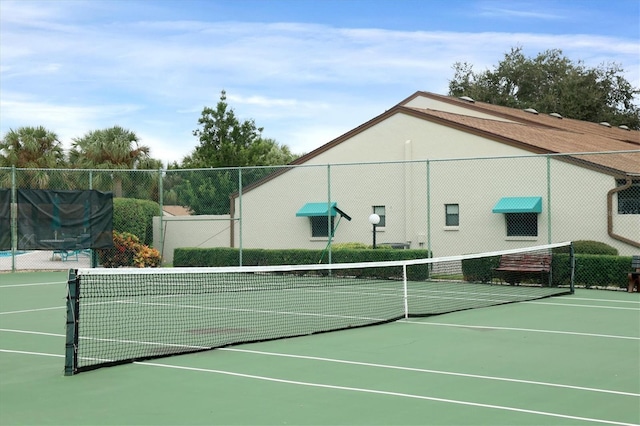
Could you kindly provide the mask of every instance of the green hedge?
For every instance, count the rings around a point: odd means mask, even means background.
[[[602,242],[589,240],[580,240],[572,242],[575,255],[576,254],[585,254],[604,255],[608,255],[617,256],[619,251],[615,248]],[[554,249],[553,253],[569,253],[570,249],[570,245]]]
[[[173,267],[210,267],[237,266],[240,262],[240,249],[228,248],[179,248],[174,250]],[[275,250],[261,249],[242,249],[242,266],[284,265],[301,264],[317,264],[322,255],[322,250],[286,249]],[[349,263],[370,262],[372,258],[372,249],[350,249],[342,248],[332,252],[332,263]],[[375,256],[376,261],[388,261],[414,259],[428,257],[428,250],[390,250],[376,250]],[[400,267],[394,268],[376,268],[344,271],[350,275],[363,277],[368,276],[395,278],[401,277]],[[416,280],[428,278],[428,267],[426,266],[408,268],[408,277]]]
[[[627,288],[628,282],[628,274],[631,270],[631,256],[593,255],[576,255],[575,286],[594,287],[610,287]]]
[[[160,209],[159,204],[153,201],[128,198],[114,198],[113,203],[114,210],[113,213],[113,230],[122,233],[129,233],[138,237],[140,241],[146,245],[151,246],[153,242],[153,217],[158,216]]]
[[[586,254],[575,254],[575,270],[574,285],[580,287],[606,287],[627,288],[627,275],[631,268],[631,256],[600,255]],[[462,265],[465,280],[479,282],[490,282],[494,275],[492,270],[499,265],[499,256],[495,257],[465,260]],[[565,253],[558,253],[554,252],[552,260],[552,286],[566,286],[570,284],[570,255]]]
[[[579,287],[606,287],[627,288],[627,275],[631,268],[631,256],[576,254],[574,284]],[[239,250],[231,248],[179,248],[174,250],[174,267],[215,267],[239,265]],[[315,250],[289,249],[285,250],[252,249],[243,249],[243,266],[302,264],[317,264],[323,251]],[[464,280],[476,282],[490,282],[494,275],[492,270],[499,264],[499,256],[489,258],[471,259],[462,262]],[[570,282],[570,254],[554,252],[552,260],[552,286],[568,286]],[[372,249],[341,249],[332,251],[332,263],[349,263],[370,262],[372,258]],[[405,260],[428,257],[427,250],[390,250],[376,250],[376,261]],[[354,275],[381,276],[397,278],[399,272],[397,268],[391,268],[385,271],[374,269],[367,271],[348,271]],[[428,278],[429,269],[427,265],[408,267],[408,279],[417,280]]]

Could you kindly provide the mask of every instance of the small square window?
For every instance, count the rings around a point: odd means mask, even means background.
[[[380,217],[380,221],[377,225],[377,227],[385,227],[386,225],[386,207],[384,206],[373,206],[373,213],[378,215]]]
[[[325,216],[310,216],[311,225],[312,237],[327,237],[329,236],[328,232],[327,217]],[[331,217],[331,229],[334,229],[334,217]]]
[[[617,193],[618,199],[618,214],[640,214],[640,180],[633,180],[632,186],[620,191]],[[616,185],[621,186],[626,184],[626,180],[618,180]]]
[[[536,213],[506,213],[505,216],[507,232],[507,236],[538,236],[538,220],[537,222],[538,214]]]
[[[459,204],[445,204],[445,226],[459,226]]]

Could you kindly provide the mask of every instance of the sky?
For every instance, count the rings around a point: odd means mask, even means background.
[[[494,68],[513,47],[520,47],[529,58],[550,49],[560,49],[567,58],[591,67],[614,63],[624,68],[624,76],[634,87],[640,87],[640,3],[636,0],[219,0],[101,0],[71,1],[0,0],[0,135],[23,126],[43,126],[56,133],[65,148],[90,131],[119,125],[138,134],[141,144],[151,147],[151,156],[169,164],[191,154],[200,141],[193,135],[204,107],[215,107],[224,89],[228,104],[240,120],[254,120],[264,136],[288,147],[296,155],[313,150],[384,112],[419,90],[446,95],[455,62],[468,62],[478,72]]]

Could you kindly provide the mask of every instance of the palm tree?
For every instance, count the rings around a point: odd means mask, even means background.
[[[115,126],[107,129],[91,131],[84,136],[73,140],[71,149],[69,153],[69,158],[72,165],[77,168],[94,169],[131,169],[146,168],[150,163],[154,163],[149,154],[151,148],[139,144],[139,139],[135,133],[119,126]],[[110,172],[96,175],[96,186],[105,185],[107,180],[112,180],[115,197],[123,197],[123,174],[116,172]]]
[[[66,166],[63,147],[56,134],[41,126],[36,127],[21,127],[16,130],[9,130],[0,142],[0,167],[11,167],[35,169],[41,170],[30,170],[20,174],[19,185],[25,187],[46,188],[49,184],[50,176],[48,172],[40,169],[59,168]],[[1,182],[6,186],[10,186],[10,182]]]

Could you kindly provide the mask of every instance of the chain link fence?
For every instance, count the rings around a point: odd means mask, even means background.
[[[435,257],[500,250],[566,241],[589,240],[605,243],[626,256],[640,252],[640,150],[621,153],[516,156],[506,157],[342,164],[312,164],[314,159],[298,166],[180,170],[101,170],[0,168],[0,188],[10,189],[13,197],[21,189],[74,190],[92,189],[112,192],[114,197],[114,231],[136,234],[140,242],[159,250],[164,265],[172,265],[174,249],[184,247],[230,247],[244,249],[311,249],[320,252],[318,262],[331,262],[333,253],[343,247],[364,247],[380,249],[426,249]],[[65,260],[48,251],[19,251],[21,234],[12,232],[12,250],[0,252],[0,270],[68,269],[99,264],[101,260],[85,253]],[[7,225],[3,229],[17,229],[13,208],[0,219]],[[377,224],[370,223],[370,216],[375,213],[380,218]],[[636,168],[625,174],[617,170],[629,170],[629,163]],[[371,250],[371,260],[376,260],[376,251]]]

